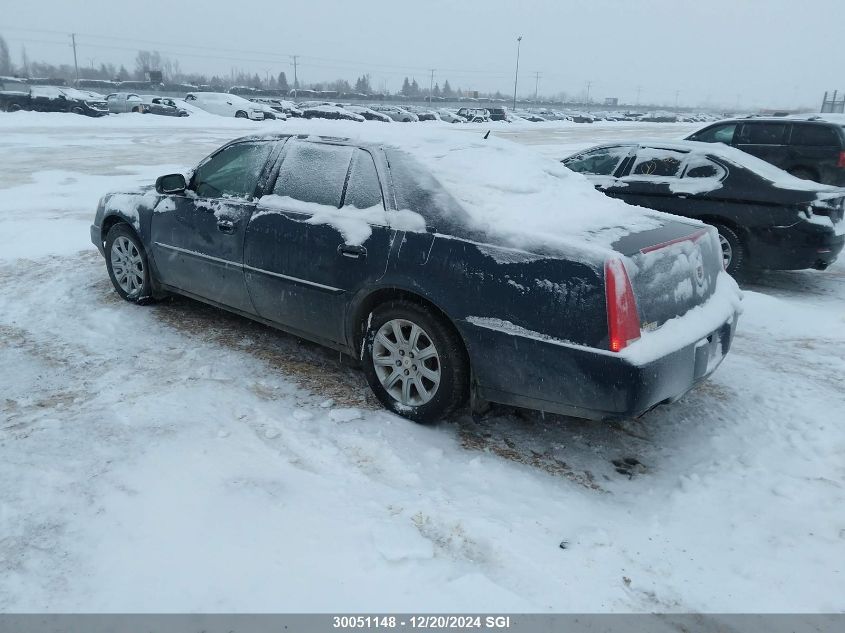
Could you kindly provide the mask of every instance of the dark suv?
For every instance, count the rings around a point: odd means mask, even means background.
[[[845,186],[845,129],[844,125],[814,117],[806,119],[766,118],[755,118],[720,121],[704,128],[687,137],[687,140],[706,142],[722,142],[754,155],[787,171],[797,177],[832,185]]]

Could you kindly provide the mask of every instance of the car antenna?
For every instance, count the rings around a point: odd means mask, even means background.
[[[484,135],[483,139],[485,140],[489,137],[491,130],[488,130],[486,134]]]

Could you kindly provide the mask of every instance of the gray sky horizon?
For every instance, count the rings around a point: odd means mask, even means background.
[[[538,71],[540,95],[583,95],[589,82],[591,100],[615,97],[627,103],[675,105],[734,108],[818,107],[825,90],[845,89],[845,74],[840,52],[845,12],[843,0],[706,0],[640,0],[636,2],[605,0],[450,2],[431,0],[425,3],[376,0],[360,3],[337,0],[321,0],[306,5],[283,2],[246,4],[209,0],[199,5],[159,0],[127,4],[91,0],[84,6],[49,0],[1,9],[12,0],[0,0],[0,33],[8,42],[14,63],[20,65],[23,45],[30,60],[73,64],[69,33],[76,32],[80,66],[104,63],[123,64],[132,72],[137,49],[156,50],[180,63],[181,71],[225,75],[233,68],[265,76],[283,71],[293,83],[292,55],[299,55],[299,81],[350,80],[369,72],[374,89],[398,90],[405,75],[428,87],[430,68],[441,86],[447,78],[453,88],[512,94],[518,35],[523,35],[520,53],[519,96],[533,96]]]

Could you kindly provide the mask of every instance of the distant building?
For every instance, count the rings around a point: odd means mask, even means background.
[[[611,106],[616,107],[617,105],[618,107],[619,99],[615,97],[606,97],[604,100],[604,105],[607,106]]]

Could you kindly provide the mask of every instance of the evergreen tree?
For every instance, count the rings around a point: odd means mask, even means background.
[[[13,71],[10,53],[6,42],[4,38],[0,35],[0,75],[11,75]]]
[[[417,79],[413,79],[410,88],[410,94],[415,97],[419,96],[421,92],[420,89],[419,85],[416,80]]]
[[[277,83],[278,89],[283,91],[287,91],[290,89],[288,83],[286,76],[284,72],[280,72],[278,76]]]
[[[432,95],[435,97],[440,97],[441,95],[441,90],[438,83],[435,83],[432,91]]]
[[[403,83],[400,93],[405,96],[411,96],[411,85],[409,82],[408,77],[405,77]]]
[[[453,91],[450,85],[448,80],[444,81],[444,86],[442,90],[442,96],[445,98],[451,98],[455,95],[453,95]]]
[[[365,74],[358,78],[355,84],[355,92],[363,94],[370,94],[372,90],[370,82],[370,74]]]

